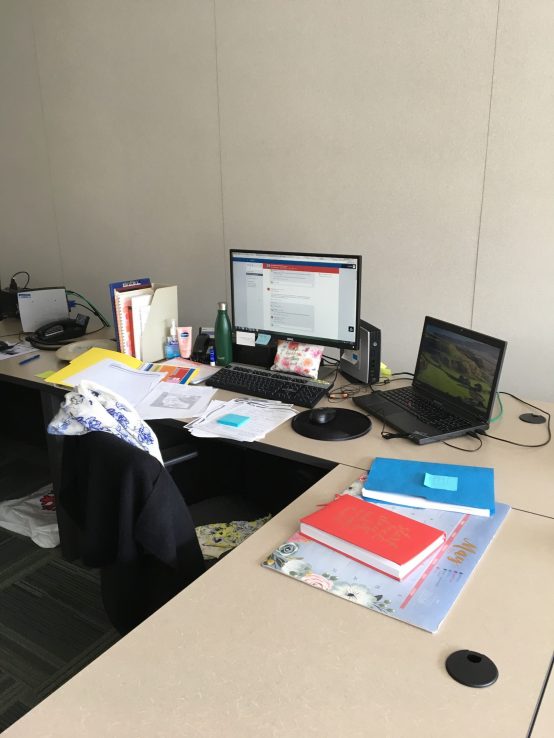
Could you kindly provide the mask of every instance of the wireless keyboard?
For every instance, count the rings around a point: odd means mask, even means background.
[[[221,369],[206,380],[205,384],[216,388],[282,402],[295,404],[303,407],[312,408],[319,400],[323,398],[331,385],[327,382],[319,380],[313,380],[303,377],[239,365],[230,365]]]

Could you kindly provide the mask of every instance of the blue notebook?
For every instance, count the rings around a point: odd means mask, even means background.
[[[495,513],[494,488],[494,468],[377,458],[372,463],[363,490],[363,497],[371,501],[420,508],[435,509],[490,517]]]

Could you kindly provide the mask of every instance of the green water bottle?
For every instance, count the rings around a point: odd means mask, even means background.
[[[219,366],[227,366],[232,360],[232,337],[231,326],[227,310],[226,302],[220,302],[218,305],[218,311],[215,323],[215,341],[216,363]]]

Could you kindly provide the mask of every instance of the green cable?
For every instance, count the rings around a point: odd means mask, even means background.
[[[82,299],[89,305],[93,312],[101,321],[105,327],[109,327],[110,323],[108,321],[96,307],[85,297],[79,293],[72,290],[65,290],[69,294],[75,295]]]
[[[495,422],[501,418],[503,414],[503,404],[499,393],[497,391],[496,396],[496,398],[498,402],[500,409],[499,413],[493,418],[488,422],[490,423]]]

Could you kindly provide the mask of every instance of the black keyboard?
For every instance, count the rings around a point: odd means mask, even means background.
[[[469,422],[458,416],[453,415],[436,403],[429,399],[417,393],[412,386],[407,386],[389,391],[385,393],[386,398],[391,400],[397,405],[407,410],[423,422],[433,426],[439,430],[445,432],[460,430],[469,426]]]
[[[283,374],[266,370],[252,368],[240,365],[231,365],[221,369],[206,380],[205,384],[220,389],[286,403],[290,403],[309,408],[314,407],[317,402],[324,397],[330,386],[330,383],[287,374]]]

